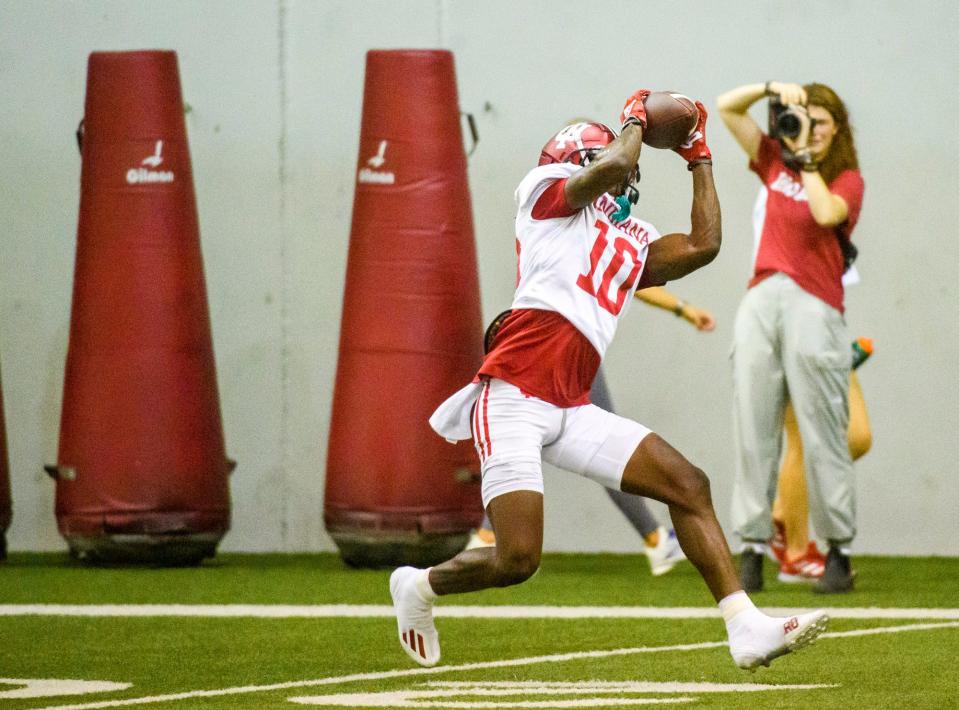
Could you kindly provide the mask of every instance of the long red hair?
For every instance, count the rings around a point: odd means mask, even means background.
[[[831,183],[839,174],[848,169],[858,170],[858,159],[847,110],[843,102],[833,89],[826,85],[818,83],[812,83],[803,86],[807,93],[807,105],[820,106],[829,112],[835,122],[837,130],[826,156],[820,166],[820,173],[827,184]]]

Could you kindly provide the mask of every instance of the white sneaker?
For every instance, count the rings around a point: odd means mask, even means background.
[[[644,550],[649,562],[653,576],[658,576],[668,573],[678,562],[687,559],[680,546],[674,530],[660,526],[657,530],[659,543],[655,546],[644,545]]]
[[[750,608],[741,612],[727,624],[730,652],[735,663],[742,669],[753,670],[760,666],[769,666],[770,662],[776,658],[809,645],[827,628],[828,616],[824,611],[819,610],[791,617],[771,617],[754,608]]]
[[[440,659],[440,650],[438,634],[433,621],[432,610],[432,602],[423,599],[416,587],[418,576],[426,571],[411,567],[400,567],[393,572],[390,578],[390,589],[398,624],[398,635],[403,649],[409,657],[424,666],[434,666]]]

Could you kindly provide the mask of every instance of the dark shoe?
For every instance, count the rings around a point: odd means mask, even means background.
[[[763,557],[763,553],[754,551],[748,548],[743,550],[740,556],[740,569],[741,583],[744,591],[748,593],[763,591],[763,578],[762,573]]]
[[[825,570],[822,577],[813,585],[813,591],[822,594],[846,593],[852,591],[855,573],[852,571],[850,558],[842,553],[838,546],[830,546],[825,565]]]

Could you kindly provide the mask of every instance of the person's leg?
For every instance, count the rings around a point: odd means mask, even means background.
[[[425,570],[409,567],[399,567],[390,577],[390,589],[396,611],[401,648],[415,661],[426,666],[436,665],[441,656],[438,633],[433,622],[432,605],[438,596],[519,584],[529,578],[538,568],[542,549],[543,495],[539,491],[516,490],[497,497],[489,503],[487,510],[498,530],[496,546],[465,550],[450,560]]]
[[[717,601],[727,627],[730,651],[736,664],[743,668],[753,668],[809,643],[825,629],[827,616],[820,611],[785,619],[770,617],[757,610],[739,584],[725,538],[713,511],[708,478],[664,440],[640,424],[592,406],[569,409],[563,434],[557,442],[543,449],[544,459],[611,487],[661,500],[669,506],[684,550],[700,572]]]
[[[686,559],[674,529],[659,524],[651,511],[646,498],[610,488],[604,488],[612,501],[643,538],[643,552],[646,556],[652,576],[661,576],[668,573],[679,563]]]
[[[871,427],[860,383],[854,371],[850,374],[849,389],[849,415],[848,444],[851,458],[856,461],[870,450],[872,443]]]
[[[806,481],[804,469],[802,443],[792,404],[788,403],[784,417],[784,428],[786,444],[778,480],[777,496],[773,506],[773,521],[776,532],[770,544],[779,564],[778,581],[791,584],[814,583],[822,577],[825,567],[825,558],[814,543],[809,538],[809,511]]]
[[[437,596],[519,584],[529,578],[539,566],[543,534],[543,496],[540,492],[520,490],[495,497],[486,508],[496,531],[496,546],[463,551],[452,559],[430,569],[428,576],[430,586]]]
[[[634,528],[643,538],[647,545],[657,545],[660,525],[643,497],[607,488],[605,489],[614,505],[619,509]]]
[[[806,479],[803,461],[802,441],[791,404],[787,404],[784,420],[786,447],[780,472],[776,498],[773,505],[773,519],[785,542],[781,555],[780,581],[794,582],[801,581],[813,581],[822,576],[824,568],[822,555],[809,540],[809,511]],[[872,441],[870,424],[860,384],[856,372],[851,372],[849,384],[849,421],[847,439],[851,459],[855,461],[869,451]]]
[[[781,448],[782,417],[786,399],[785,376],[782,369],[779,328],[782,290],[787,276],[773,275],[750,289],[744,297],[736,315],[732,356],[733,384],[733,424],[736,448],[736,466],[732,499],[732,515],[734,527],[744,544],[740,562],[741,580],[746,591],[760,591],[763,587],[762,564],[767,542],[772,533],[771,512]]]
[[[808,528],[809,506],[803,460],[802,442],[792,405],[788,403],[784,416],[784,426],[786,446],[779,474],[776,501],[773,508],[773,518],[783,524],[786,542],[786,559],[798,559],[806,553],[809,541]]]
[[[390,589],[396,613],[401,646],[408,656],[422,665],[431,666],[440,660],[439,637],[433,621],[432,606],[438,596],[517,584],[529,578],[538,568],[542,548],[543,496],[541,453],[543,443],[556,439],[562,431],[563,410],[535,398],[527,398],[515,387],[499,380],[485,382],[475,404],[473,424],[474,443],[481,460],[483,501],[497,533],[497,546],[463,551],[452,559],[429,569],[400,567],[391,574]]]
[[[715,515],[712,503],[709,480],[704,473],[690,462],[658,435],[651,433],[642,440],[624,469],[621,486],[624,491],[653,498],[666,504],[669,508],[678,539],[687,557],[698,570],[717,601],[741,589],[724,534]]]
[[[849,546],[855,534],[855,495],[854,476],[848,441],[849,411],[848,407],[851,355],[846,328],[841,313],[794,285],[788,312],[784,317],[784,359],[790,394],[802,440],[810,510],[817,532],[829,541],[830,549],[825,572],[815,588],[818,592],[851,591],[853,577],[849,560]]]
[[[773,520],[783,523],[787,544],[787,551],[790,557],[795,558],[805,553],[809,543],[808,524],[809,511],[806,479],[803,463],[802,440],[791,404],[787,404],[784,419],[784,428],[786,445],[777,488],[777,496],[773,506]],[[871,428],[861,387],[856,372],[851,372],[849,384],[849,421],[847,437],[851,459],[856,460],[869,451],[872,443]]]
[[[612,501],[635,529],[643,538],[647,545],[656,546],[658,542],[660,524],[651,511],[643,498],[610,488],[605,488]],[[590,391],[590,401],[596,406],[608,412],[615,412],[602,367],[599,367],[595,376]]]
[[[788,403],[784,416],[784,426],[786,445],[779,476],[776,499],[773,506],[773,521],[777,532],[772,542],[773,551],[777,553],[779,564],[778,581],[788,583],[814,583],[823,576],[825,559],[809,536],[808,522],[809,512],[806,480],[804,470],[802,442],[792,405]]]
[[[738,666],[747,669],[769,664],[773,659],[809,644],[825,630],[829,617],[821,610],[785,619],[768,616],[756,609],[740,585],[725,537],[715,515],[708,477],[659,436],[651,433],[644,438],[625,467],[622,482],[622,488],[662,501],[668,505],[676,531],[688,559],[696,566],[718,604],[726,625],[731,655]]]

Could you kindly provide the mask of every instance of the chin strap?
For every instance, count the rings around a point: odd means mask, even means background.
[[[628,185],[623,195],[616,197],[614,201],[620,208],[610,216],[614,222],[620,222],[629,217],[631,210],[631,206],[638,202],[639,195],[638,190],[632,185]]]

